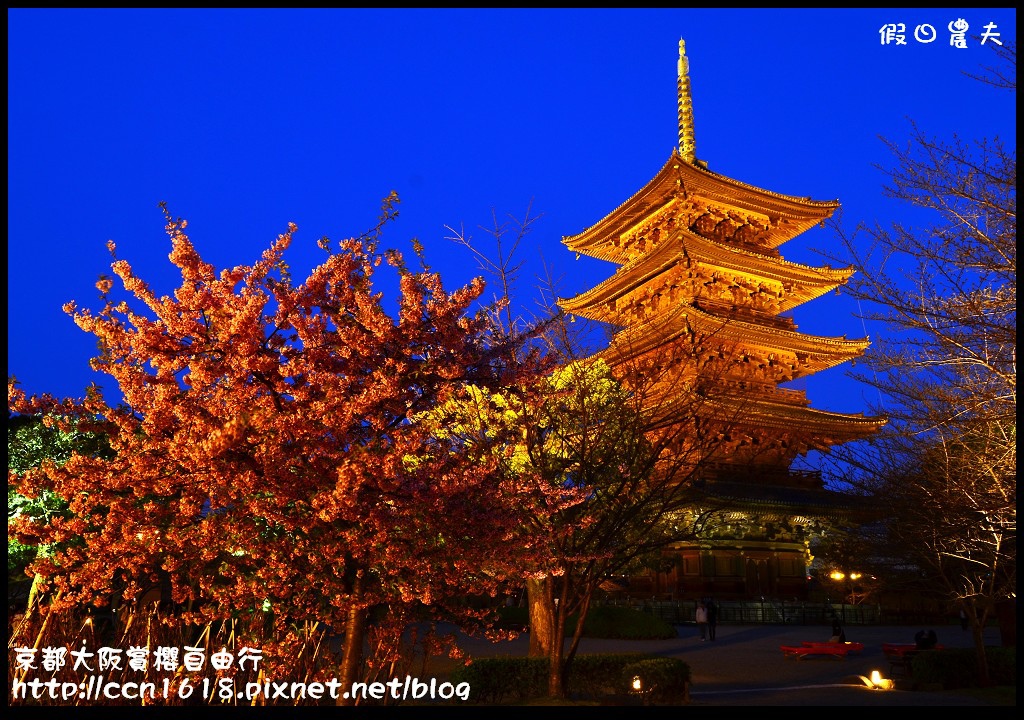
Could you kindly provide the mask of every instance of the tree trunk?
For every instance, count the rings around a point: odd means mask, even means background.
[[[978,673],[978,682],[981,687],[989,687],[993,684],[991,678],[988,665],[984,635],[984,631],[989,615],[988,608],[979,609],[976,604],[972,603],[965,608],[971,625],[977,659]]]
[[[554,620],[549,655],[548,694],[551,699],[565,699],[567,685],[565,655],[565,631],[568,615],[568,602],[564,601],[568,594],[568,573],[562,575],[562,581],[556,598],[554,591],[554,578],[549,578],[548,582],[550,603],[548,605],[552,612]]]
[[[592,598],[593,588],[587,590],[582,599],[580,607],[578,611],[578,618],[568,650],[565,655],[564,662],[564,668],[567,673],[578,650],[586,618],[588,614]]]
[[[553,602],[549,603],[554,621],[551,636],[551,646],[548,650],[548,696],[560,701],[565,695],[565,635],[566,603],[562,602],[555,603],[552,597]],[[553,581],[549,578],[549,585],[553,585]]]
[[[980,687],[989,687],[993,685],[988,666],[984,637],[983,636],[984,630],[983,626],[975,624],[973,628],[974,639],[977,658],[978,674],[978,682]]]
[[[529,657],[548,657],[550,652],[552,635],[554,630],[554,617],[552,611],[551,594],[551,580],[550,575],[540,579],[528,579],[526,583],[529,614]]]
[[[356,571],[344,630],[343,651],[340,672],[341,685],[336,705],[342,706],[355,705],[357,697],[346,697],[353,683],[357,681],[361,664],[366,627],[367,611],[362,604],[364,592],[364,569]]]
[[[566,572],[559,579],[549,575],[540,580],[528,580],[527,585],[530,614],[530,657],[547,657],[549,662],[548,673],[548,697],[555,699],[564,699],[568,693],[568,673],[578,648],[584,621],[590,604],[591,592],[585,593],[569,649],[565,648],[570,605],[565,599],[571,597],[572,585],[570,573]]]
[[[552,698],[564,698],[563,655],[565,619],[565,603],[556,602],[555,587],[555,578],[549,575],[539,579],[531,579],[527,581],[527,587],[530,618],[530,643],[528,655],[532,657],[547,657],[549,663],[548,672],[548,695]]]

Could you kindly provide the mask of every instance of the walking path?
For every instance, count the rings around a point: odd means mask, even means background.
[[[691,668],[691,705],[775,705],[938,706],[947,705],[970,706],[986,705],[984,701],[953,691],[934,692],[901,690],[880,691],[868,688],[860,676],[869,677],[872,670],[879,670],[884,677],[889,677],[889,664],[882,652],[882,642],[911,643],[920,627],[890,626],[846,626],[847,640],[864,643],[863,652],[842,658],[828,657],[786,658],[779,645],[798,645],[803,641],[828,641],[831,628],[820,626],[764,625],[718,625],[715,641],[701,641],[696,625],[678,625],[679,637],[667,640],[639,641],[583,638],[579,653],[624,652],[645,652],[683,659]],[[474,658],[505,655],[526,656],[529,639],[525,634],[514,640],[495,643],[463,636],[458,644]],[[973,647],[973,636],[957,626],[935,627],[939,642],[947,647]],[[998,628],[986,628],[985,645],[1000,645]]]

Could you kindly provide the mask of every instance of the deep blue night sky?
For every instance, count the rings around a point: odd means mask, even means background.
[[[690,62],[697,154],[713,171],[774,192],[842,202],[844,224],[927,220],[882,195],[883,167],[892,159],[878,136],[904,143],[914,121],[929,135],[1016,139],[1014,97],[965,76],[995,62],[994,54],[976,38],[990,22],[1003,40],[1016,40],[1015,9],[927,9],[706,10],[412,10],[8,9],[9,369],[29,392],[79,397],[91,380],[117,392],[87,367],[96,345],[60,308],[69,299],[97,308],[95,281],[110,269],[107,240],[163,294],[175,286],[159,202],[189,221],[189,235],[206,259],[219,267],[250,263],[292,221],[300,228],[288,256],[297,279],[322,257],[316,240],[356,235],[374,225],[383,196],[398,191],[401,215],[385,234],[385,244],[405,250],[416,236],[450,288],[480,273],[469,253],[445,238],[461,227],[482,242],[494,216],[522,218],[528,207],[541,216],[520,250],[525,263],[515,298],[528,313],[537,299],[536,276],[545,262],[562,281],[563,296],[581,292],[613,274],[615,266],[568,252],[560,240],[593,224],[632,195],[660,169],[677,143],[676,70],[678,40],[684,37]],[[885,329],[864,326],[851,299],[832,293],[795,310],[800,331],[828,336],[875,337]],[[843,365],[805,381],[813,407],[845,412],[865,411],[868,390],[847,379]],[[786,259],[816,265],[825,262],[813,252],[834,242],[828,230],[815,228],[779,248]],[[883,44],[880,30],[889,23],[906,25],[906,45]],[[967,48],[950,45],[949,22],[967,21]],[[915,41],[914,28],[928,24],[938,31],[933,43]]]

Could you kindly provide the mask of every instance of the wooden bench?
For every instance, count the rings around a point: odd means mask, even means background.
[[[848,642],[844,643],[834,642],[813,642],[807,641],[798,646],[779,646],[784,655],[789,658],[804,659],[814,656],[832,657],[836,659],[844,659],[850,652],[860,652],[863,648],[863,644]]]

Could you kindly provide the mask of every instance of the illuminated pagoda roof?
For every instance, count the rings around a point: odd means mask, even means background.
[[[575,252],[621,264],[631,260],[631,254],[616,244],[617,240],[639,222],[659,210],[687,210],[697,219],[711,211],[741,219],[741,224],[753,228],[757,235],[757,244],[768,249],[774,249],[796,236],[829,218],[839,206],[838,201],[818,201],[771,192],[728,178],[686,161],[675,149],[670,158],[652,180],[626,201],[594,225],[575,235],[563,237],[563,243]]]
[[[885,424],[886,420],[861,413],[844,413],[820,410],[805,406],[763,397],[721,395],[708,400],[704,414],[709,417],[730,418],[740,418],[735,427],[750,427],[791,432],[798,428],[800,433],[828,439],[821,443],[822,447],[855,439],[868,437]],[[671,393],[661,396],[657,414],[668,423],[674,422],[679,415],[673,407],[680,401]]]
[[[770,400],[747,398],[732,398],[724,396],[713,401],[731,410],[742,409],[744,416],[744,423],[764,428],[774,428],[790,430],[797,426],[802,431],[843,438],[866,437],[877,430],[886,421],[859,413],[851,414],[820,410]]]
[[[829,292],[844,283],[854,272],[853,268],[812,267],[764,255],[747,249],[723,245],[707,239],[686,230],[679,230],[677,234],[657,244],[652,250],[634,257],[619,268],[614,275],[587,291],[560,302],[561,307],[568,312],[599,321],[617,323],[617,319],[607,306],[628,295],[634,288],[692,262],[712,267],[727,269],[750,278],[772,280],[789,288],[780,301],[779,311],[784,312]]]
[[[578,234],[563,238],[563,243],[573,251],[622,264],[632,259],[632,253],[621,245],[620,240],[633,226],[655,214],[670,211],[695,224],[712,217],[717,221],[728,219],[736,224],[739,235],[745,242],[769,251],[826,219],[840,206],[837,200],[821,201],[769,191],[710,171],[706,163],[696,158],[688,62],[684,42],[680,39],[677,81],[679,143],[661,169],[647,184],[597,223]]]
[[[859,356],[871,344],[868,339],[849,340],[844,337],[821,337],[757,324],[734,318],[722,318],[692,307],[678,307],[674,312],[654,315],[617,333],[608,348],[597,354],[613,366],[657,349],[670,346],[672,342],[686,335],[694,335],[699,343],[714,340],[752,347],[772,348],[806,357],[806,363],[793,379],[832,367]]]

